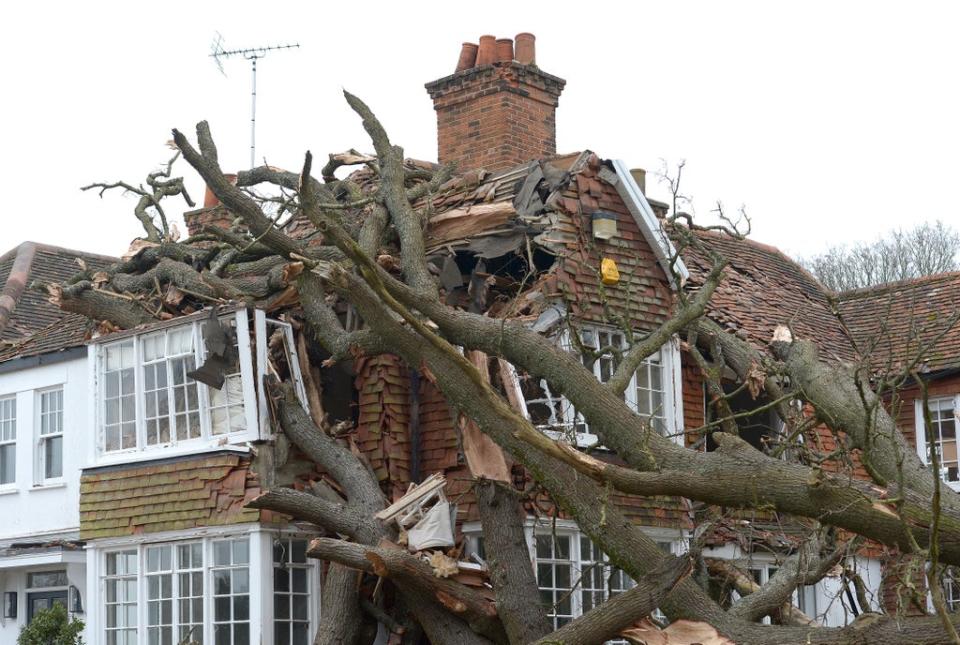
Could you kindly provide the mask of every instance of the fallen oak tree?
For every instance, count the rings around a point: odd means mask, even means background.
[[[946,489],[937,508],[928,503],[935,484],[932,472],[914,457],[889,416],[849,370],[822,362],[801,340],[777,347],[772,356],[713,325],[704,315],[713,289],[723,278],[724,259],[718,257],[707,281],[695,293],[680,297],[675,314],[626,353],[623,370],[608,384],[600,383],[581,361],[525,324],[459,309],[444,302],[424,250],[424,219],[416,200],[443,185],[451,169],[411,172],[370,109],[349,93],[346,99],[363,120],[378,155],[358,161],[375,168],[373,186],[364,189],[325,170],[323,183],[311,177],[312,158],[309,154],[299,175],[267,168],[253,170],[234,185],[223,176],[208,126],[197,125],[198,149],[175,130],[175,144],[227,208],[243,222],[245,231],[204,232],[218,241],[163,239],[100,276],[80,275],[72,284],[50,287],[62,307],[126,329],[182,313],[183,307],[232,300],[270,307],[278,294],[295,294],[280,301],[303,317],[310,339],[334,358],[389,351],[431,376],[447,398],[527,472],[620,569],[664,592],[651,596],[670,618],[708,623],[734,642],[776,643],[793,642],[829,643],[872,642],[883,639],[942,642],[946,634],[940,618],[882,618],[844,628],[757,624],[749,596],[729,610],[717,604],[694,578],[679,576],[656,544],[612,505],[598,503],[610,489],[641,495],[668,494],[726,507],[772,509],[837,527],[908,552],[932,539],[931,525],[939,521],[940,559],[960,565],[960,508],[956,494]],[[352,539],[317,541],[312,553],[333,562],[323,592],[324,616],[317,642],[354,642],[362,635],[343,622],[363,610],[358,580],[349,568],[387,575],[404,593],[404,603],[382,609],[399,625],[413,616],[432,642],[529,642],[535,638],[572,643],[599,642],[647,615],[653,602],[602,604],[571,628],[548,634],[532,575],[521,584],[495,583],[498,616],[455,583],[433,581],[411,556],[378,552],[380,540],[395,536],[372,516],[388,501],[363,460],[318,426],[300,406],[289,384],[267,383],[284,433],[335,481],[346,497],[338,502],[306,492],[280,488],[265,493],[252,505],[286,513]],[[664,437],[623,403],[624,374],[678,332],[747,381],[753,365],[764,364],[765,388],[804,400],[869,456],[874,483],[858,482],[806,464],[774,459],[732,435],[719,437],[720,450],[709,453],[694,452]],[[483,351],[552,384],[567,397],[624,465],[606,464],[541,433],[457,348]],[[298,214],[313,224],[320,246],[289,237],[242,188],[258,181],[296,190]],[[521,629],[501,614],[528,606],[539,617],[540,635]],[[364,322],[364,330],[346,331],[337,314],[336,303],[350,303]],[[503,540],[493,557],[513,561],[530,560],[516,540]],[[515,528],[523,518],[509,512],[483,524],[484,534]],[[400,256],[399,274],[378,261],[385,246]],[[777,607],[793,588],[778,579]],[[171,287],[186,295],[179,303],[162,300]],[[358,557],[361,553],[376,553],[380,563]],[[816,388],[830,377],[829,391]]]

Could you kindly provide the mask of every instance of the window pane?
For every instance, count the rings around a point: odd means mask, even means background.
[[[63,476],[63,437],[51,437],[43,441],[43,475],[45,479],[52,479]]]
[[[65,569],[57,571],[39,572],[33,572],[28,574],[28,588],[63,587],[69,585]]]
[[[0,484],[10,484],[15,482],[16,478],[16,444],[7,444],[0,446]]]

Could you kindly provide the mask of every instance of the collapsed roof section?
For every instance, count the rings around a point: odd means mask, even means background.
[[[716,323],[762,350],[768,345],[777,326],[785,325],[793,329],[795,337],[816,340],[825,359],[850,361],[855,358],[854,348],[839,322],[830,294],[813,276],[775,247],[713,231],[694,231],[703,249],[690,245],[684,248],[682,254],[690,270],[690,288],[699,288],[714,264],[705,251],[713,251],[729,261],[724,276],[708,304],[707,315]]]
[[[624,164],[604,160],[589,151],[541,159],[494,174],[479,169],[453,178],[415,203],[426,219],[425,246],[430,265],[445,291],[446,303],[488,315],[535,320],[556,304],[577,319],[649,330],[668,317],[676,281],[668,269],[675,252],[657,220],[666,213],[666,205],[648,202]],[[611,239],[597,239],[592,232],[592,218],[598,213],[616,220],[617,232]],[[371,190],[376,176],[366,167],[352,174],[349,179],[364,192]],[[312,226],[299,217],[287,231],[303,239],[315,235]],[[614,261],[620,280],[604,283],[600,276],[603,259]],[[682,282],[688,274],[682,260],[676,260],[673,269]],[[367,214],[344,214],[345,220],[355,220]],[[417,162],[408,160],[407,166],[415,169]]]

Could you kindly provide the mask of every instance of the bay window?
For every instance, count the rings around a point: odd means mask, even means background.
[[[245,645],[262,642],[276,645],[310,645],[317,616],[315,599],[319,573],[317,562],[306,559],[307,538],[283,533],[265,533],[256,531],[245,533],[225,532],[218,535],[127,546],[115,544],[96,555],[99,569],[99,610],[91,616],[95,645]]]
[[[104,455],[210,442],[221,435],[233,435],[240,439],[249,439],[247,430],[257,428],[255,406],[246,402],[245,387],[253,392],[254,379],[246,312],[242,309],[219,317],[219,323],[227,338],[226,360],[218,362],[216,368],[223,377],[223,384],[219,389],[193,378],[210,355],[205,346],[203,331],[208,318],[200,317],[111,342],[107,339],[95,347],[98,381],[97,413],[100,431],[99,453]]]

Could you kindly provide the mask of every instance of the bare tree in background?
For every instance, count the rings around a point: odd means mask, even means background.
[[[925,222],[909,230],[895,230],[871,243],[861,243],[853,246],[839,245],[831,247],[822,254],[800,259],[801,264],[806,268],[825,286],[838,292],[960,269],[960,232],[937,219],[934,223]]]

